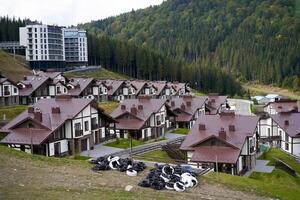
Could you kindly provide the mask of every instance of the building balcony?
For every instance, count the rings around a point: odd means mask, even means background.
[[[83,135],[83,130],[75,130],[75,137],[78,137]]]

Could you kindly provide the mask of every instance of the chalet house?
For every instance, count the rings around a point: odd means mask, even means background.
[[[178,83],[174,82],[176,83],[172,83],[172,88],[174,88],[175,92],[174,91],[173,96],[179,97],[182,96],[187,95],[191,92],[190,91],[186,83]]]
[[[108,99],[110,100],[114,100],[121,101],[125,99],[130,99],[135,97],[135,88],[129,81],[119,80],[107,80],[108,89]]]
[[[34,75],[30,76],[24,76],[23,80],[20,80],[17,84],[20,89],[20,104],[26,105],[35,103],[36,102],[40,99],[47,98],[52,98],[58,95],[63,95],[68,93],[68,89],[67,84],[68,80],[67,78],[63,76],[61,72],[39,72]]]
[[[264,111],[269,114],[277,114],[283,112],[298,112],[298,107],[297,100],[281,99],[283,100],[280,100],[272,102],[269,103],[264,106]],[[300,113],[300,110],[299,111]]]
[[[153,85],[156,89],[156,93],[155,91],[156,98],[169,99],[175,94],[175,90],[172,85],[173,84],[168,83],[165,81],[156,81],[151,83],[153,84]]]
[[[93,95],[97,101],[107,101],[108,99],[108,86],[106,81],[104,80],[98,80],[93,87]]]
[[[210,167],[216,170],[234,175],[239,175],[244,173],[248,170],[252,169],[256,161],[257,137],[257,125],[259,118],[255,116],[239,116],[234,114],[234,112],[224,112],[219,115],[201,115],[181,145],[180,149],[186,152],[187,161],[192,167],[201,168],[205,168]]]
[[[3,106],[19,105],[19,89],[15,83],[4,76],[0,74],[0,107]]]
[[[49,77],[36,75],[31,75],[33,76],[24,76],[23,80],[19,81],[17,84],[20,89],[20,104],[25,105],[33,104],[34,103],[43,98],[50,98],[49,89],[49,84],[51,81]]]
[[[96,84],[96,81],[92,78],[71,78],[67,85],[69,89],[68,91],[68,95],[72,96],[77,98],[77,97],[81,98],[82,97],[94,99],[93,92],[93,88]]]
[[[68,96],[61,95],[51,99],[42,99],[29,108],[3,127],[0,132],[8,134],[5,138],[1,140],[1,144],[6,144],[10,147],[26,152],[48,156],[59,156],[67,154],[72,154],[88,150],[93,148],[94,144],[101,142],[109,135],[108,129],[109,123],[113,123],[114,121],[111,117],[106,115],[103,111],[98,109],[97,105],[92,99],[72,98]]]
[[[210,95],[206,97],[208,98],[206,105],[206,114],[211,115],[219,114],[220,113],[224,111],[229,108],[229,106],[227,102],[227,96]]]
[[[297,101],[289,100],[280,100],[278,101],[272,102],[267,104],[264,108],[265,113],[262,113],[260,118],[259,125],[259,129],[260,142],[268,144],[274,146],[280,147],[281,143],[281,136],[277,130],[278,125],[275,123],[271,116],[274,115],[281,114],[296,113],[300,111],[300,105],[297,104]]]
[[[280,113],[275,115],[270,115],[272,122],[274,125],[272,131],[273,135],[278,135],[280,138],[279,144],[278,146],[284,151],[300,158],[300,113],[297,113],[288,112],[284,113]]]
[[[166,120],[167,115],[170,113],[166,104],[166,100],[162,99],[153,99],[148,96],[144,96],[137,99],[126,99],[113,111],[112,115],[117,122],[116,127],[117,136],[121,138],[128,138],[129,133],[134,139],[140,140],[146,140],[160,137],[164,135],[166,128],[166,124],[169,124]]]
[[[153,86],[152,82],[148,81],[138,80],[132,80],[134,81],[130,81],[130,82],[133,86],[135,89],[135,95],[136,97],[141,96],[150,95],[151,97],[155,97],[156,92],[156,88]]]
[[[193,125],[197,119],[200,115],[205,114],[205,102],[207,101],[207,97],[200,97],[184,96],[178,98],[174,97],[170,100],[168,104],[169,104],[170,108],[176,115],[175,121],[171,121],[172,125],[169,126],[171,126],[175,125],[176,128],[186,128],[191,129]]]

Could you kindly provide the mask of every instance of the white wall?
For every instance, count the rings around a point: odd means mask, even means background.
[[[49,156],[54,156],[54,151],[55,153],[54,148],[54,144],[56,143],[60,143],[60,149],[61,153],[64,153],[68,151],[68,140],[64,139],[66,140],[62,140],[51,143],[49,143],[49,151],[50,149],[49,154]]]
[[[300,157],[300,138],[293,138],[293,143],[299,143],[297,144],[293,144],[293,154]]]

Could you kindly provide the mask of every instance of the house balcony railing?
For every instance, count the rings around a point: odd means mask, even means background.
[[[83,130],[75,130],[75,137],[78,137],[83,135]]]

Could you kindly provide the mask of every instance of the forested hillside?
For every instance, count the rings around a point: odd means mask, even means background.
[[[208,67],[204,67],[184,61],[173,59],[167,56],[164,56],[154,51],[143,45],[139,46],[130,41],[126,41],[118,39],[113,39],[104,35],[100,35],[92,30],[88,30],[88,41],[89,63],[92,65],[101,65],[110,70],[130,76],[138,79],[155,80],[181,81],[189,83],[193,88],[207,92],[216,92],[221,94],[238,95],[242,95],[242,89],[240,83],[237,82],[235,78],[226,72],[213,66]]]
[[[190,63],[180,75],[189,74],[187,78],[196,84],[200,70],[210,68],[214,70],[221,68],[242,80],[258,80],[262,83],[268,84],[272,83],[281,86],[299,88],[300,64],[300,18],[295,14],[299,8],[299,3],[296,10],[295,0],[172,0],[168,0],[161,5],[131,12],[115,17],[89,23],[83,26],[89,29],[95,29],[101,34],[123,41],[128,41],[144,48],[148,48],[173,60]],[[197,76],[196,80],[191,78]]]
[[[1,17],[0,15],[0,41],[18,41],[19,39],[19,27],[24,26],[27,21],[30,21],[28,20],[24,20],[12,18],[7,17],[9,16],[5,16]]]

